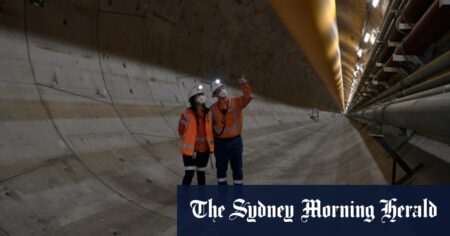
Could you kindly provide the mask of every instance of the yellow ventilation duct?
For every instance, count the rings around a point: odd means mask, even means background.
[[[268,0],[283,22],[306,57],[310,62],[329,91],[343,111],[344,106],[344,102],[342,74],[338,33],[336,19],[336,8],[334,0]]]

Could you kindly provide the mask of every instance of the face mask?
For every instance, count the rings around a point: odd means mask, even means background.
[[[197,103],[202,104],[204,104],[206,100],[206,96],[202,95],[200,96],[196,99]]]
[[[227,96],[227,91],[225,89],[221,89],[218,94],[218,96],[222,98],[226,98]]]

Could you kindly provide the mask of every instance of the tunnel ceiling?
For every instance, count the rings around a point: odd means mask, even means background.
[[[339,34],[339,41],[341,56],[342,70],[344,89],[344,96],[346,100],[348,98],[356,62],[357,62],[357,51],[361,38],[364,21],[367,11],[368,2],[361,0],[336,0],[337,21]]]
[[[348,100],[353,80],[353,73],[357,64],[364,65],[368,58],[371,48],[371,44],[362,40],[364,33],[369,32],[374,35],[378,27],[381,20],[381,7],[372,7],[372,1],[338,0],[312,1],[278,0],[269,0],[270,3],[288,30],[307,59],[312,65],[320,78],[338,105],[344,110]],[[364,54],[357,56],[357,52],[360,47]],[[383,3],[378,5],[387,5],[388,1],[380,1]]]
[[[351,86],[353,79],[353,72],[355,71],[357,62],[363,65],[368,61],[372,46],[370,42],[368,43],[363,41],[363,37],[366,32],[370,32],[378,29],[383,16],[384,11],[388,4],[388,0],[380,0],[380,1],[376,9],[371,6],[372,1],[360,0],[336,0],[337,22],[339,34],[339,43],[340,47],[342,68],[345,102],[347,102],[350,94]],[[357,52],[360,47],[364,51],[361,57],[357,57]]]
[[[305,1],[283,0],[269,0],[270,3],[290,33],[305,56],[312,65],[329,92],[331,94],[342,111],[344,108],[344,99],[339,46],[338,33],[336,19],[336,8],[334,0],[318,1]]]
[[[206,82],[216,77],[222,78],[230,85],[237,86],[237,78],[242,74],[246,75],[253,87],[255,93],[271,100],[301,107],[311,107],[331,111],[339,111],[337,106],[310,64],[299,50],[272,9],[266,1],[253,0],[241,1],[196,0],[188,1],[171,0],[167,1],[152,0],[114,1],[71,1],[44,1],[43,8],[29,4],[25,7],[28,14],[28,32],[37,38],[33,43],[46,50],[64,52],[63,46],[68,44],[88,50],[97,49],[97,41],[104,37],[111,37],[111,45],[100,45],[100,49],[116,55],[126,57],[152,65],[186,74],[186,77],[195,76],[203,78]],[[119,45],[121,40],[137,46],[137,51],[125,51]],[[24,9],[8,9],[14,7],[10,0],[3,3],[5,12],[12,10],[16,12]],[[3,21],[1,26],[13,29],[24,25]],[[51,38],[55,45],[48,45],[40,42],[38,38]],[[103,30],[114,31],[114,27],[120,30],[110,35]],[[55,15],[56,9],[61,9]]]
[[[155,51],[138,59],[155,65],[206,78],[221,77],[225,79],[233,78],[232,85],[236,86],[235,78],[241,74],[246,74],[255,87],[255,92],[265,97],[292,105],[337,111],[339,106],[332,99],[330,89],[324,89],[326,84],[320,81],[320,75],[297,47],[294,41],[266,1],[247,0],[226,2],[216,0],[200,1],[180,1],[136,0],[126,3],[104,0],[89,5],[80,2],[80,10],[97,5],[102,16],[109,14],[130,14],[142,19],[143,34],[157,29],[158,34],[146,35],[142,42],[146,49]],[[357,61],[356,52],[360,41],[365,18],[370,9],[368,1],[336,0],[336,15],[339,34],[339,44],[342,68],[342,85],[344,102],[348,97],[354,68]],[[92,43],[64,36],[61,32],[52,32],[30,26],[30,32],[87,48],[96,48]],[[75,10],[65,9],[54,23],[63,24],[63,28],[70,30],[72,24],[76,25],[81,22],[71,22],[69,14],[73,14]],[[31,10],[39,14],[46,11],[46,6],[52,6],[51,1],[45,1],[44,9],[34,6]],[[189,56],[174,56],[174,48]],[[116,49],[113,53],[124,54]],[[50,17],[42,15],[43,20]],[[3,26],[11,27],[11,24]]]

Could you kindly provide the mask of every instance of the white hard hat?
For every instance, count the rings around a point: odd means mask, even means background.
[[[196,85],[192,88],[191,89],[188,94],[188,99],[189,99],[198,94],[204,94],[203,87],[203,85],[199,84],[200,85]]]
[[[212,82],[211,87],[212,94],[213,93],[219,88],[225,85],[221,82],[221,80],[220,79],[216,79]]]

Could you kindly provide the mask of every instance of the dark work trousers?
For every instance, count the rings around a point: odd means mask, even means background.
[[[242,162],[243,150],[243,145],[241,136],[237,136],[237,137],[226,139],[215,138],[215,152],[214,152],[216,159],[217,177],[219,185],[227,185],[227,175],[228,163],[230,163],[233,174],[233,181],[235,185],[239,184],[243,184],[243,166]]]
[[[206,167],[208,163],[209,159],[209,152],[199,153],[201,152],[197,152],[192,156],[183,155],[183,161],[185,168],[185,173],[182,184],[185,185],[190,185],[194,175],[196,171],[197,173],[197,179],[198,185],[205,185],[206,179],[205,175]]]

